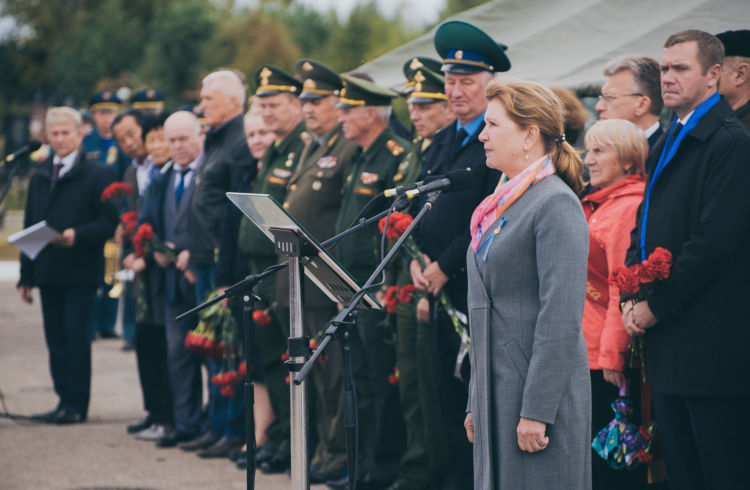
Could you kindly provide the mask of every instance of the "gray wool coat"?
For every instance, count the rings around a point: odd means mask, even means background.
[[[467,411],[472,413],[474,428],[474,490],[516,489],[572,489],[591,489],[590,404],[590,385],[589,370],[581,324],[586,290],[588,247],[588,228],[579,200],[560,178],[553,174],[528,190],[485,233],[480,244],[495,233],[501,220],[506,219],[499,233],[477,255],[470,247],[467,254],[471,343],[471,378]],[[536,453],[525,453],[518,448],[516,429],[521,417],[547,423],[548,448]]]

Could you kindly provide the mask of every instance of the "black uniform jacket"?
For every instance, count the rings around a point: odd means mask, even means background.
[[[645,333],[645,366],[647,378],[655,391],[683,395],[718,395],[750,393],[750,364],[746,361],[750,346],[750,312],[747,307],[750,290],[750,174],[749,167],[750,137],[736,117],[723,97],[686,137],[655,183],[648,212],[645,247],[646,256],[657,247],[667,248],[675,258],[669,278],[654,284],[647,296],[648,305],[659,321]],[[627,257],[628,266],[640,262],[639,242],[641,218],[640,214]],[[666,139],[662,138],[651,153],[648,168],[655,168]]]
[[[484,122],[464,147],[460,147],[460,142],[456,141],[457,123],[453,122],[437,133],[427,152],[421,174],[416,180],[420,181],[429,175],[439,175],[462,169],[470,169],[473,176],[472,185],[464,190],[453,192],[443,192],[438,198],[432,210],[426,214],[416,230],[416,239],[421,251],[427,254],[433,261],[437,260],[440,268],[450,279],[446,286],[454,306],[464,311],[466,307],[466,252],[470,242],[469,224],[472,214],[477,205],[496,188],[500,175],[499,171],[487,168],[483,144],[477,139],[484,127]],[[426,199],[423,195],[412,210],[415,215],[424,204]]]

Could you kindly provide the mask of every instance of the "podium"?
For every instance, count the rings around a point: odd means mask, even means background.
[[[277,253],[289,257],[290,313],[289,363],[290,375],[300,370],[310,352],[308,340],[303,334],[302,274],[309,278],[331,301],[348,306],[356,295],[362,294],[354,278],[298,223],[282,208],[274,198],[267,194],[227,193],[227,197],[273,242]],[[309,478],[307,436],[308,432],[306,382],[290,382],[291,428],[291,488],[309,490]],[[366,293],[356,307],[381,309],[380,305],[371,294]]]

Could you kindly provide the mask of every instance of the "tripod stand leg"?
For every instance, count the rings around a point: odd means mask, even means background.
[[[254,489],[256,466],[256,457],[255,422],[253,410],[254,404],[254,387],[251,372],[251,347],[250,342],[251,314],[255,297],[252,293],[247,293],[243,295],[243,327],[245,347],[245,361],[247,369],[244,385],[245,418],[246,422],[246,441],[247,445],[246,458],[247,475],[246,473],[246,488],[250,490]]]

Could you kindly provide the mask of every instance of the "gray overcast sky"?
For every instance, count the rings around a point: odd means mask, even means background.
[[[437,22],[438,16],[438,12],[445,6],[445,0],[377,0],[377,4],[380,10],[387,16],[391,16],[401,8],[403,12],[403,18],[416,26],[420,26],[429,23]],[[302,4],[315,8],[321,11],[327,11],[331,9],[335,9],[342,20],[346,18],[353,7],[358,4],[364,2],[361,0],[300,0]]]

